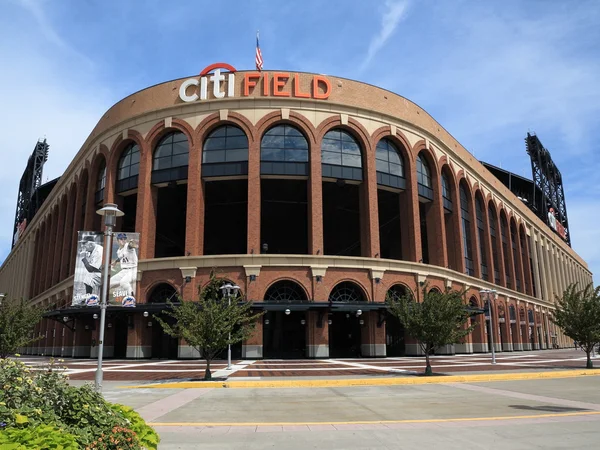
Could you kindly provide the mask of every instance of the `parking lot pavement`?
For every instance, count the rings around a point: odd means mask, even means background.
[[[216,361],[211,364],[211,371],[214,377],[234,379],[259,379],[299,377],[400,376],[409,376],[422,372],[425,367],[424,357],[400,357],[396,358],[323,359],[319,360],[263,360],[249,361],[241,360],[233,361],[233,370],[226,370],[226,361]],[[490,354],[480,354],[431,357],[434,372],[440,374],[478,373],[485,372],[535,371],[576,369],[585,367],[585,354],[581,351],[567,349],[524,352],[510,352],[498,353],[496,357],[497,364],[492,365]],[[106,359],[103,363],[104,379],[108,381],[123,381],[198,380],[203,378],[206,366],[204,360],[118,360]],[[65,358],[61,364],[67,368],[67,373],[72,380],[93,380],[97,361],[92,359],[75,359]],[[43,364],[49,358],[24,356],[20,358],[31,365]],[[595,356],[596,365],[600,365],[600,357]]]
[[[103,393],[108,399],[133,406],[162,435],[160,449],[247,449],[271,448],[294,449],[389,449],[394,448],[529,449],[550,448],[583,449],[595,448],[600,438],[600,398],[597,377],[546,380],[401,386],[372,386],[306,389],[122,389],[123,383],[107,382]]]

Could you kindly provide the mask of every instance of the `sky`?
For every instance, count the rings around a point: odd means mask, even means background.
[[[172,79],[191,76],[215,61],[227,62],[239,70],[254,69],[255,36],[258,29],[265,70],[308,71],[353,79],[386,88],[419,104],[477,158],[531,179],[531,164],[523,143],[527,132],[536,133],[562,173],[573,248],[587,261],[597,283],[600,278],[600,7],[600,1],[516,0],[479,1],[475,0],[305,0],[299,3],[276,0],[231,0],[224,2],[194,0],[0,0],[0,262],[10,251],[19,180],[37,140],[46,137],[50,146],[49,159],[44,168],[44,182],[61,175],[104,112],[113,104],[137,90]]]

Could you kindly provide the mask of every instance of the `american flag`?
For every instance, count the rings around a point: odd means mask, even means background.
[[[262,71],[263,65],[263,60],[261,52],[259,45],[259,35],[257,31],[256,42],[256,53],[255,58],[256,68],[258,71]]]

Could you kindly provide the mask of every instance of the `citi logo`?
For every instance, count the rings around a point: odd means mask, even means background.
[[[236,69],[231,65],[224,63],[215,63],[208,66],[200,72],[200,79],[192,78],[184,81],[180,87],[179,92],[180,99],[185,102],[193,102],[199,99],[205,101],[208,97],[208,84],[212,82],[212,89],[214,97],[220,99],[226,97],[234,97],[235,77]],[[222,84],[226,79],[226,90]],[[222,70],[228,72],[226,75],[221,73]],[[206,76],[212,72],[211,76]]]

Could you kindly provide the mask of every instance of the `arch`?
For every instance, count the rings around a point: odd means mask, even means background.
[[[500,235],[498,228],[498,218],[494,201],[491,198],[488,202],[488,209],[487,207],[489,226],[490,241],[492,252],[493,274],[493,282],[497,285],[501,285],[501,268],[499,255]]]
[[[450,165],[445,164],[441,166],[440,177],[440,183],[442,194],[443,213],[444,229],[446,241],[446,247],[448,266],[451,269],[462,273],[462,255],[460,237],[460,218],[457,212],[460,211],[459,204],[456,179]]]
[[[166,303],[166,300],[169,299],[173,300],[177,291],[178,290],[169,283],[165,282],[160,282],[156,284],[149,290],[149,294],[147,296],[146,303]]]
[[[269,286],[264,295],[264,301],[267,301],[280,303],[307,302],[308,298],[307,294],[303,286],[294,280],[286,279],[276,281]]]
[[[347,123],[343,123],[339,115],[336,115],[322,121],[317,127],[316,132],[316,142],[322,142],[323,137],[330,131],[336,128],[340,128],[350,133],[358,141],[366,156],[371,155],[371,148],[369,144],[371,139],[370,135],[363,125],[354,119],[349,117]]]
[[[95,158],[92,164],[90,173],[92,174],[90,178],[94,181],[93,193],[94,191],[93,200],[94,204],[99,204],[104,200],[106,188],[107,170],[107,162],[104,153],[98,153]]]
[[[152,183],[155,184],[183,180],[187,179],[189,159],[190,143],[185,133],[175,130],[162,135],[161,139],[157,141],[156,145],[152,147]]]
[[[509,319],[512,321],[516,321],[517,319],[516,314],[516,310],[514,305],[510,303],[509,308]]]
[[[365,153],[364,148],[356,138],[352,132],[342,127],[334,127],[326,132],[321,140],[321,152],[322,176],[326,178],[347,179],[359,181],[363,181],[363,170]]]
[[[257,136],[261,136],[270,128],[277,124],[289,124],[299,129],[307,139],[311,145],[315,142],[317,142],[317,137],[316,130],[312,123],[304,116],[293,111],[290,111],[288,118],[284,119],[282,116],[281,111],[273,111],[260,119],[254,128]]]
[[[302,130],[294,125],[283,122],[279,122],[274,124],[261,135],[260,150],[261,174],[274,175],[290,175],[309,176],[309,167],[310,147],[309,142]]]
[[[417,182],[419,195],[429,200],[433,200],[433,189],[434,183],[433,181],[432,170],[428,160],[423,151],[417,153],[416,164]]]
[[[413,155],[410,151],[411,146],[409,141],[405,135],[397,128],[395,134],[391,134],[391,130],[390,126],[382,126],[373,132],[370,138],[371,142],[378,142],[382,139],[388,139],[397,147],[400,152],[405,164],[405,177],[408,178],[411,172],[415,160]]]
[[[202,147],[202,177],[246,175],[248,172],[248,164],[249,142],[248,137],[244,130],[238,126],[227,123],[220,123],[218,126],[212,127],[210,132],[206,134]]]
[[[172,118],[170,127],[165,126],[165,121],[163,120],[155,124],[147,134],[145,140],[148,145],[148,148],[153,152],[159,141],[167,134],[175,132],[180,132],[184,134],[188,140],[190,149],[194,147],[196,142],[193,128],[184,120],[175,118]]]
[[[436,293],[440,294],[442,293],[440,289],[437,287],[435,286],[430,289],[429,289],[428,293]]]
[[[489,251],[487,250],[489,245],[488,236],[486,229],[486,213],[485,204],[482,193],[479,189],[476,189],[474,194],[475,214],[475,223],[479,245],[478,252],[480,264],[481,278],[487,281],[491,281],[488,267],[489,263],[488,256]]]
[[[509,246],[509,231],[507,217],[505,210],[502,208],[500,208],[499,216],[500,226],[500,234],[502,249],[506,286],[506,287],[513,290],[513,284],[511,266],[512,262],[510,261]]]
[[[332,303],[344,303],[367,302],[367,298],[362,287],[355,283],[350,281],[342,281],[335,285],[329,294],[328,301]]]
[[[521,253],[521,258],[523,266],[525,290],[525,293],[537,297],[537,287],[535,283],[535,278],[532,272],[533,263],[532,263],[530,254],[529,241],[523,223],[519,223],[518,227],[519,231],[519,237]]]
[[[511,217],[509,223],[510,236],[510,240],[513,258],[512,262],[514,266],[515,274],[515,289],[520,292],[524,292],[522,281],[523,283],[522,277],[523,269],[521,261],[521,254],[519,250],[520,241],[519,237],[517,233],[517,227],[516,222],[514,217]]]

